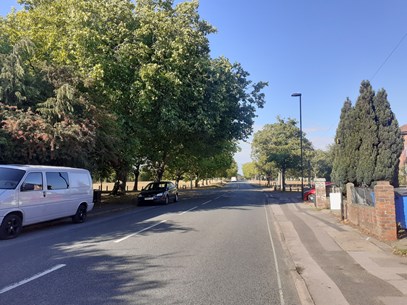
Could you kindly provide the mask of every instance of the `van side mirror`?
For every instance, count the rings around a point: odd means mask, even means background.
[[[28,183],[23,183],[21,187],[21,191],[30,191],[34,190],[34,184]]]

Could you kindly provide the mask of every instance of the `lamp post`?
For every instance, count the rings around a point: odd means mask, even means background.
[[[302,94],[300,93],[294,93],[290,96],[295,97],[299,97],[300,115],[300,145],[301,163],[301,200],[303,200],[304,189],[303,178],[304,175],[303,170],[303,152],[302,129],[302,113],[301,100]]]

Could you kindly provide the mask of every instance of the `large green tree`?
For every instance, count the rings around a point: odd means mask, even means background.
[[[260,92],[265,83],[253,84],[247,79],[248,73],[238,64],[231,64],[226,58],[210,59],[208,35],[215,29],[199,17],[197,1],[181,3],[174,6],[172,1],[156,1],[146,0],[137,2],[136,11],[137,17],[140,27],[136,30],[138,57],[140,61],[140,69],[131,95],[138,101],[134,108],[135,118],[138,122],[137,136],[143,144],[151,149],[145,153],[150,165],[156,173],[156,179],[160,180],[166,168],[184,151],[205,157],[218,154],[217,145],[222,149],[222,143],[246,138],[251,131],[256,106],[263,107],[264,95]]]
[[[285,190],[285,180],[286,174],[289,169],[294,169],[299,172],[301,165],[300,130],[297,126],[297,121],[290,118],[285,120],[277,116],[277,122],[273,124],[268,124],[263,127],[263,129],[255,133],[252,142],[252,155],[255,161],[268,162],[266,163],[272,162],[280,170],[282,178],[283,190]],[[302,136],[303,140],[303,150],[312,151],[312,145],[303,132]]]
[[[340,120],[337,128],[335,137],[333,165],[332,172],[332,180],[338,185],[342,185],[348,182],[356,182],[356,172],[357,156],[355,155],[358,151],[359,147],[359,142],[351,141],[356,138],[354,134],[354,124],[352,103],[348,97],[345,101],[341,111]]]
[[[393,186],[398,186],[398,169],[399,157],[403,148],[403,139],[399,128],[398,123],[387,99],[387,93],[383,88],[376,95],[368,81],[362,81],[360,88],[360,94],[354,108],[348,99],[343,107],[336,135],[336,141],[334,149],[333,178],[337,184],[342,185],[351,182],[358,186],[371,186],[375,181],[384,180],[391,182]]]
[[[247,162],[242,165],[242,171],[244,178],[249,179],[251,179],[255,177],[258,173],[258,169],[255,162]]]
[[[360,144],[359,148],[358,161],[356,172],[356,182],[360,185],[370,185],[374,178],[374,173],[376,164],[378,139],[378,127],[376,121],[375,111],[373,102],[375,94],[369,81],[363,81],[360,87],[359,96],[355,104],[354,110],[355,128],[354,132],[358,136],[358,140]]]
[[[120,180],[125,181],[129,171],[140,168],[142,162],[147,163],[155,173],[155,178],[159,181],[167,168],[178,168],[184,172],[191,171],[196,164],[181,161],[189,156],[204,168],[202,160],[216,160],[230,166],[230,156],[234,151],[236,140],[245,139],[251,133],[256,108],[264,105],[263,82],[252,83],[247,72],[237,63],[231,63],[225,58],[210,58],[208,35],[215,32],[214,28],[198,15],[198,1],[175,3],[171,0],[142,0],[134,2],[126,0],[20,0],[25,9],[0,19],[0,101],[3,105],[0,148],[19,152],[12,154],[2,154],[2,159],[12,162],[82,165],[91,168],[98,177],[107,177],[113,169]]]
[[[391,109],[390,104],[387,98],[387,94],[385,90],[381,88],[377,93],[374,99],[374,106],[377,125],[377,131],[378,139],[377,152],[376,167],[375,165],[373,180],[377,181],[381,180],[390,181],[393,186],[398,186],[398,180],[399,158],[404,146],[400,128],[394,114]]]

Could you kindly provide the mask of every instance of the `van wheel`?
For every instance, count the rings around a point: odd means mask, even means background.
[[[22,222],[21,217],[15,214],[9,214],[4,218],[2,223],[0,227],[0,239],[10,239],[14,238],[18,236],[22,229]]]
[[[86,220],[87,216],[87,208],[85,204],[81,204],[78,208],[76,213],[72,218],[73,222],[76,223],[82,223]]]

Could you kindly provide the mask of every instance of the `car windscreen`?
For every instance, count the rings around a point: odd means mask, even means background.
[[[24,175],[26,171],[17,169],[9,168],[0,168],[0,189],[15,189]]]
[[[154,191],[152,190],[156,191],[165,190],[166,184],[164,183],[152,183],[148,184],[145,188],[146,191]]]

